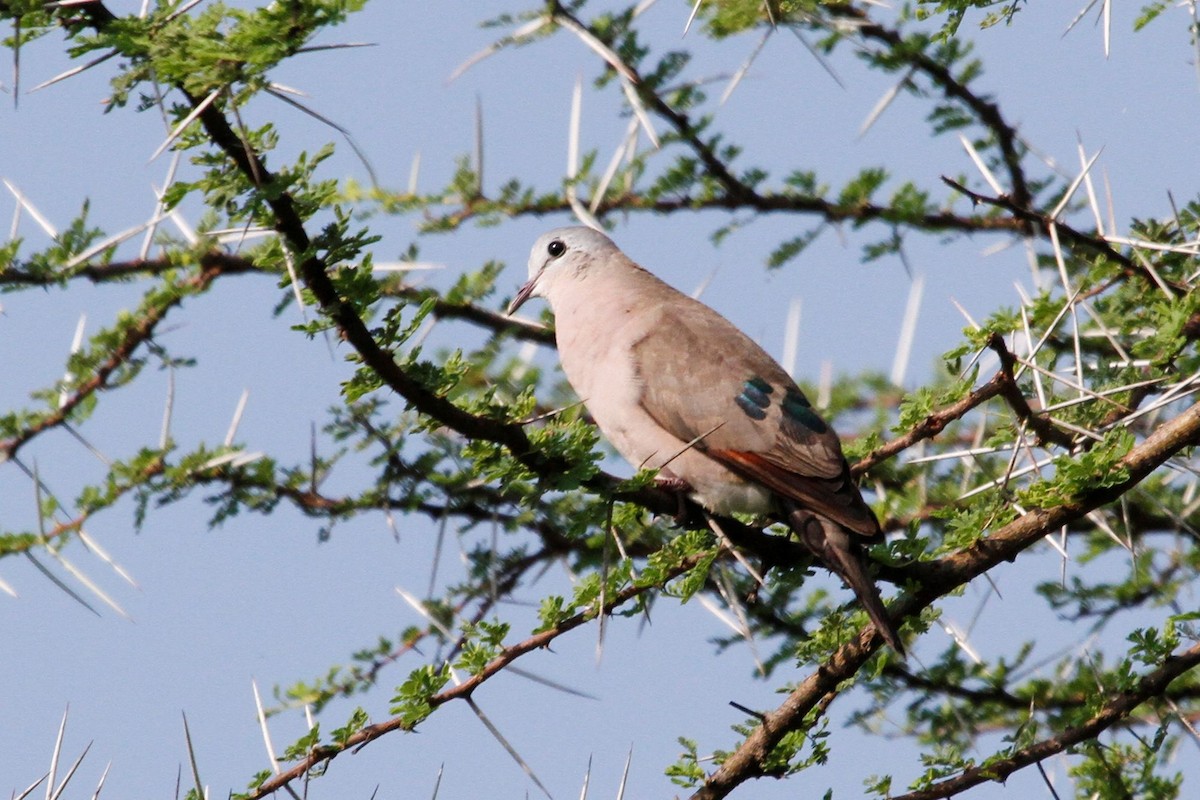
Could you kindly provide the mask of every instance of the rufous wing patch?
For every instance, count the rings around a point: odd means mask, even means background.
[[[737,450],[709,449],[706,454],[747,478],[763,485],[775,493],[836,522],[851,531],[867,537],[879,535],[881,531],[874,515],[853,486],[848,483],[848,475],[836,480],[807,477],[781,467],[758,453]]]

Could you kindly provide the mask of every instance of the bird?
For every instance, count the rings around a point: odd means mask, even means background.
[[[591,227],[554,228],[540,236],[531,248],[527,279],[506,310],[511,315],[532,297],[544,298],[554,315],[556,344],[563,373],[608,441],[634,468],[656,470],[659,483],[682,492],[712,514],[744,513],[785,520],[802,544],[853,591],[882,639],[902,658],[905,648],[866,569],[863,543],[883,537],[879,522],[852,479],[838,436],[813,408],[801,388],[765,350],[714,309],[677,290],[627,257],[607,235]]]

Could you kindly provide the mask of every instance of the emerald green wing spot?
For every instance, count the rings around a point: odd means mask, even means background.
[[[787,417],[819,435],[828,431],[828,426],[811,408],[809,401],[799,390],[789,390],[785,396],[782,405],[782,410]]]
[[[739,407],[751,418],[757,420],[763,420],[766,416],[766,410],[770,404],[770,395],[773,391],[773,387],[763,379],[756,376],[746,381],[743,385],[743,391],[734,398]]]

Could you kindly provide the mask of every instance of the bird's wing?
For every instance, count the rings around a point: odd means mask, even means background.
[[[633,345],[633,360],[642,384],[641,405],[655,421],[683,442],[698,440],[694,446],[734,471],[864,536],[879,534],[879,524],[851,480],[838,437],[815,412],[798,386],[765,351],[714,310],[682,294],[657,307],[655,321]]]

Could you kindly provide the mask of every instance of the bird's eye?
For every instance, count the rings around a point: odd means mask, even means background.
[[[555,239],[548,244],[547,251],[551,257],[556,258],[561,256],[566,250],[566,246],[561,240]]]

